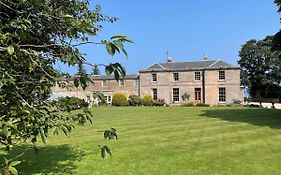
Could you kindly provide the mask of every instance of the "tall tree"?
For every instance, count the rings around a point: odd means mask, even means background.
[[[247,42],[243,45],[241,50],[239,53],[240,59],[238,62],[241,67],[241,83],[249,87],[249,92],[252,97],[257,98],[276,98],[279,93],[280,96],[281,90],[281,63],[279,58],[280,52],[271,50],[273,44],[271,35],[262,40],[251,40]]]
[[[127,55],[123,43],[132,42],[122,35],[114,35],[108,40],[96,41],[95,34],[101,30],[101,22],[115,22],[116,18],[102,15],[100,6],[96,6],[95,10],[90,10],[88,0],[1,0],[0,3],[0,109],[0,144],[8,150],[14,145],[31,142],[35,146],[39,136],[44,143],[50,132],[57,134],[60,130],[67,134],[73,130],[74,122],[82,124],[87,122],[91,122],[92,114],[86,110],[82,113],[70,115],[66,115],[52,112],[52,107],[45,101],[52,90],[50,88],[64,79],[60,72],[53,67],[56,62],[61,62],[71,66],[77,66],[81,69],[84,64],[91,64],[87,63],[83,53],[79,52],[79,46],[87,44],[100,44],[104,45],[108,53],[112,56],[117,52],[122,52]],[[119,74],[124,75],[125,71],[121,64],[116,63],[104,66],[108,74],[114,73],[115,77],[119,78]],[[77,88],[80,84],[85,89],[89,78],[83,71],[79,71],[74,80],[74,84]],[[9,173],[8,166],[6,162],[2,173]],[[104,147],[103,151],[108,149]]]

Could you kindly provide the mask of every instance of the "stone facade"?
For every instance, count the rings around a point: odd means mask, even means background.
[[[227,104],[232,104],[234,100],[238,100],[243,101],[243,87],[240,86],[240,68],[228,64],[220,61],[210,61],[206,62],[202,61],[203,62],[183,62],[182,64],[168,63],[162,63],[153,65],[146,69],[140,71],[140,96],[150,95],[154,97],[154,99],[164,99],[167,104],[183,104],[187,99],[183,99],[184,94],[185,95],[189,96],[189,101],[193,101],[195,103],[204,103],[212,105]],[[153,80],[156,76],[156,80]]]
[[[160,99],[164,99],[167,104],[183,104],[187,99],[196,103],[204,103],[212,105],[227,104],[231,104],[235,100],[243,101],[243,89],[240,85],[240,68],[221,61],[205,61],[174,63],[170,61],[167,63],[158,63],[151,66],[146,69],[140,71],[138,75],[127,75],[125,79],[118,82],[115,80],[113,76],[92,76],[94,83],[89,85],[84,92],[81,88],[62,89],[57,86],[53,88],[53,94],[57,94],[57,96],[75,96],[79,98],[85,99],[85,101],[92,102],[93,100],[92,94],[96,91],[103,93],[106,97],[108,103],[111,103],[113,94],[117,92],[124,92],[127,96],[134,95],[138,95],[142,97],[146,95],[151,95],[155,100]]]
[[[80,88],[61,88],[57,86],[53,87],[53,96],[74,96],[83,99],[88,102],[92,102],[94,101],[93,96],[93,92],[100,92],[104,94],[106,98],[107,103],[111,103],[112,97],[115,92],[123,92],[127,97],[131,95],[139,95],[139,76],[137,75],[127,75],[124,79],[119,81],[119,82],[115,80],[113,76],[93,76],[91,77],[94,83],[91,83],[84,91]]]

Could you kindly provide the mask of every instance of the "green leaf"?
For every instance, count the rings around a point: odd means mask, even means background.
[[[113,35],[110,39],[112,40],[113,39],[126,38],[126,36],[125,35],[117,34],[115,35]]]
[[[15,161],[11,162],[9,166],[15,166],[21,163],[21,161]]]
[[[9,170],[12,174],[13,175],[18,175],[18,173],[16,169],[16,168],[9,166]]]
[[[115,51],[112,46],[111,43],[106,43],[106,48],[108,53],[112,56],[115,54]]]
[[[124,50],[124,46],[123,42],[122,42],[118,40],[119,41],[113,41],[114,45],[115,44],[127,57],[128,55],[125,49]]]
[[[9,55],[13,55],[14,51],[14,46],[10,45],[7,47],[7,51]]]
[[[108,155],[111,156],[112,154],[110,148],[107,146],[100,147],[99,145],[101,152],[101,157],[104,159],[108,157]]]

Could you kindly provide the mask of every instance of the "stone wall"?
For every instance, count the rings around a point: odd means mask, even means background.
[[[142,97],[145,95],[152,95],[152,89],[157,87],[158,93],[158,98],[163,99],[168,103],[183,103],[182,94],[186,93],[190,95],[190,100],[193,101],[195,100],[195,88],[201,88],[201,103],[203,99],[202,74],[201,70],[201,80],[195,80],[195,72],[199,71],[179,71],[179,81],[173,81],[173,72],[155,72],[157,75],[157,81],[155,82],[152,81],[152,72],[140,72],[140,96]],[[212,105],[216,105],[220,104],[219,101],[218,92],[220,87],[226,87],[226,100],[223,104],[231,104],[235,100],[243,100],[243,87],[241,90],[240,83],[240,69],[225,69],[225,75],[226,79],[222,81],[218,79],[219,70],[205,70],[205,91],[206,103]],[[180,92],[180,97],[179,102],[173,102],[173,96],[172,92],[173,88],[179,88]],[[200,102],[199,100],[195,102]]]

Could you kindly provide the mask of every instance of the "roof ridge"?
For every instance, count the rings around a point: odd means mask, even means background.
[[[163,69],[167,69],[167,68],[160,64],[161,63],[155,63],[158,65]]]
[[[217,60],[209,60],[205,61],[201,60],[203,61],[184,61],[174,62],[171,64],[177,63],[188,63],[201,62],[213,62]],[[159,63],[162,64],[168,64],[167,62],[163,63]],[[172,63],[169,63],[170,64]]]
[[[218,60],[216,61],[207,67],[210,68],[216,64],[220,61],[222,60]]]

